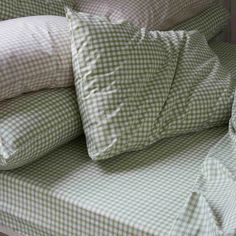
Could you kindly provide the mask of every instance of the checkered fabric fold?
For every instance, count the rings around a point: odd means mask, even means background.
[[[208,41],[212,39],[225,28],[228,22],[230,15],[229,13],[223,6],[219,5],[215,5],[208,9],[207,9],[200,14],[172,28],[172,30],[187,30],[185,31],[197,30],[203,34],[204,34],[206,38]]]
[[[187,236],[196,235],[223,236],[225,235],[232,236],[236,234],[236,226],[235,221],[236,209],[235,198],[236,194],[235,187],[236,171],[235,154],[236,136],[235,132],[236,122],[236,99],[234,99],[231,118],[229,125],[229,132],[216,144],[211,148],[206,159],[203,163],[197,180],[192,192],[189,196],[184,207],[179,212],[171,231],[169,235],[189,235]],[[221,42],[217,42],[210,45],[214,52],[219,56],[220,60],[227,70],[229,70],[232,74],[233,79],[236,80],[236,75],[235,71],[236,65],[236,49],[235,45]]]
[[[221,236],[232,236],[236,235],[236,181],[236,163],[235,159],[236,153],[236,94],[235,95],[235,99],[232,111],[232,116],[229,125],[229,132],[215,145],[211,148],[206,159],[204,160],[196,183],[191,194],[190,195],[187,202],[181,211],[176,220],[169,235],[180,235],[187,236],[198,235]]]
[[[236,66],[236,46],[233,44],[222,42],[215,42],[210,44],[211,49],[218,55],[221,63],[227,70],[231,72],[232,77],[236,80],[236,72],[235,74]]]
[[[55,89],[42,91],[24,95],[18,98],[7,100],[0,103],[0,107],[1,111],[0,116],[0,170],[4,170],[19,167],[33,161],[59,146],[73,139],[82,133],[82,128],[74,89],[69,88],[67,89]]]
[[[45,88],[53,88],[73,86],[73,76],[71,52],[70,36],[67,23],[65,17],[53,16],[32,16],[0,22],[0,101],[6,99],[14,97],[23,93],[39,90]]]
[[[64,7],[66,6],[75,8],[75,1],[73,0],[1,0],[0,3],[0,20],[6,20],[14,18],[22,17],[26,16],[43,15],[59,15],[64,16],[65,14]]]
[[[132,151],[141,149],[160,139],[185,133],[197,131],[228,122],[230,115],[233,97],[233,88],[231,84],[231,76],[220,63],[218,58],[209,47],[204,37],[198,32],[171,31],[167,32],[154,31],[149,32],[144,29],[138,29],[128,22],[112,23],[105,18],[83,13],[77,13],[68,9],[67,16],[72,37],[72,52],[76,90],[90,157],[95,160],[104,159],[117,155],[126,151]]]

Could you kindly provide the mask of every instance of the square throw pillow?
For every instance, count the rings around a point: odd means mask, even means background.
[[[0,103],[1,112],[0,113],[0,170],[7,170],[19,167],[33,161],[59,146],[73,139],[82,133],[82,125],[80,119],[76,97],[74,89],[70,88],[59,89],[45,90],[33,93],[26,94],[21,97],[7,100]]]
[[[50,88],[67,87],[73,85],[73,76],[71,52],[70,41],[70,35],[65,17],[53,16],[34,16],[32,17],[26,17],[4,21],[0,22],[0,101],[5,99],[14,97],[23,93],[39,90],[45,88]]]
[[[127,20],[131,22],[137,26],[146,28],[150,30],[165,30],[170,28],[196,15],[202,11],[213,5],[217,0],[137,0],[98,0],[76,0],[78,3],[78,9],[82,12],[93,14],[106,17],[110,20],[116,22],[116,21]]]
[[[80,111],[90,157],[95,160],[105,159],[122,153],[141,149],[161,139],[185,133],[197,131],[228,122],[233,98],[233,88],[231,84],[231,76],[221,65],[218,58],[209,47],[204,36],[197,32],[172,31],[168,32],[150,31],[138,28],[127,22],[112,23],[106,18],[83,13],[78,13],[68,9],[67,16],[72,38],[72,52],[75,83]]]
[[[27,16],[42,15],[56,15],[63,16],[65,15],[64,6],[73,7],[75,6],[75,1],[73,0],[1,0],[0,3],[0,20],[4,20],[21,17]]]

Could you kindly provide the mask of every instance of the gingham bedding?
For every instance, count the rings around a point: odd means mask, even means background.
[[[197,177],[200,165],[204,159],[210,147],[216,143],[227,131],[227,127],[213,129],[196,134],[161,141],[146,150],[129,154],[125,154],[119,158],[115,158],[101,162],[92,162],[88,156],[85,140],[81,138],[70,143],[28,166],[7,172],[0,172],[0,223],[25,236],[131,236],[135,235],[150,236],[166,236],[178,213],[182,208]]]
[[[192,190],[188,196],[183,208],[180,211],[173,224],[169,233],[170,236],[181,235],[185,236],[190,235],[228,236],[232,236],[236,235],[236,186],[235,182],[236,178],[236,163],[235,159],[236,153],[236,101],[236,92],[232,109],[232,113],[227,134],[221,138],[219,142],[212,146],[200,168],[197,180],[193,186]],[[215,43],[211,46],[215,52],[221,52],[221,59],[226,68],[230,70],[235,69],[236,55],[235,46],[224,43]],[[230,54],[233,56],[230,63],[226,63],[226,59]],[[234,80],[236,80],[236,76],[234,76]]]
[[[232,105],[234,88],[231,83],[231,75],[220,63],[218,58],[209,47],[205,38],[198,31],[171,31],[167,32],[155,31],[148,32],[144,29],[140,29],[127,22],[111,23],[107,18],[83,13],[78,13],[72,10],[67,10],[67,16],[72,38],[72,55],[76,89],[80,112],[87,143],[89,156],[94,160],[107,159],[128,151],[134,151],[139,150],[161,139],[191,132],[196,132],[207,128],[221,125],[228,122]]]
[[[3,101],[0,104],[0,170],[5,170],[19,167],[33,161],[38,158],[41,157],[54,149],[75,138],[79,135],[83,133],[75,92],[73,88],[63,88],[59,89],[54,89],[38,91],[39,92],[25,94],[20,97]]]
[[[75,8],[75,1],[73,0],[36,0],[38,1],[32,0],[1,0],[0,3],[0,20],[5,20],[14,18],[27,16],[42,15],[57,15],[61,16],[65,15],[64,8],[66,6]]]
[[[128,0],[130,1],[122,0],[108,0],[99,0],[101,1],[93,0],[76,0],[78,3],[78,9],[82,12],[84,12],[102,16],[106,16],[109,20],[114,21],[118,21],[127,20],[133,23],[137,26],[146,28],[149,30],[165,30],[174,26],[186,20],[191,18],[206,9],[215,4],[216,4],[216,0],[164,0]]]
[[[172,30],[185,30],[189,31],[193,30],[197,30],[203,34],[204,34],[206,38],[208,41],[212,39],[213,38],[224,29],[228,22],[228,20],[230,16],[229,12],[222,6],[220,5],[215,5],[208,9],[207,9],[198,15],[180,24],[173,27]]]
[[[165,236],[172,232],[172,235],[180,235],[181,226],[175,224],[180,217],[190,193],[193,189],[199,174],[200,167],[209,151],[228,131],[228,126],[202,131],[204,132],[163,140],[142,151],[121,155],[121,157],[99,162],[91,162],[88,156],[84,138],[75,140],[28,166],[12,171],[0,172],[0,223],[11,228],[23,236],[79,236],[83,235],[122,236],[140,235],[145,236]],[[231,72],[236,79],[236,63],[235,59],[236,47],[226,44],[218,43],[210,46],[217,52],[220,58]],[[209,234],[218,236],[222,234]],[[236,164],[230,162],[231,166]],[[226,200],[227,196],[223,195]]]
[[[73,85],[73,75],[71,57],[70,35],[65,17],[55,16],[32,16],[0,22],[0,101],[6,99],[18,96],[23,93],[35,91],[45,88],[50,88],[67,87]]]
[[[19,19],[14,19],[1,22],[0,27],[0,101],[20,95],[23,93],[39,90],[43,88],[53,88],[73,86],[73,77],[71,57],[71,50],[70,41],[67,23],[65,17],[53,16],[32,16]],[[174,30],[192,30],[197,29],[209,39],[213,37],[222,29],[228,18],[229,14],[223,7],[217,5],[206,10],[199,15],[182,24],[175,27]]]
[[[233,107],[232,116],[229,127],[229,132],[216,144],[211,148],[206,157],[199,170],[198,177],[189,194],[183,208],[179,212],[178,216],[177,216],[169,234],[171,236],[181,235],[182,236],[196,235],[221,236],[236,236],[236,185],[235,181],[236,177],[236,163],[235,159],[236,153],[235,149],[236,143],[236,135],[235,131],[236,117],[236,99]]]
[[[222,42],[215,42],[210,44],[211,49],[218,55],[221,63],[228,71],[230,71],[234,78],[235,75],[236,77],[236,72],[235,74],[236,68],[236,46],[233,44],[226,43]]]

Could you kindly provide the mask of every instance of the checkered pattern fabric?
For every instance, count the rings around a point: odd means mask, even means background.
[[[34,162],[30,165],[11,171],[0,172],[0,223],[9,227],[23,236],[130,236],[166,236],[179,212],[183,207],[197,177],[201,165],[210,147],[216,143],[227,131],[227,127],[210,129],[201,133],[163,140],[145,150],[121,155],[121,158],[108,159],[101,162],[92,162],[87,153],[85,140],[80,138],[58,149],[52,153]]]
[[[234,103],[232,111],[232,115],[229,127],[229,132],[215,145],[210,150],[207,157],[202,165],[200,173],[192,192],[189,196],[184,208],[182,209],[177,217],[169,235],[187,235],[201,235],[220,236],[227,235],[231,236],[236,235],[236,225],[235,221],[236,209],[235,198],[236,194],[235,187],[236,170],[235,157],[235,145],[236,137],[235,130],[236,124],[235,120],[236,114],[236,101],[234,98]],[[226,43],[217,42],[211,44],[211,48],[216,52],[224,66],[232,73],[234,80],[236,80],[236,46]]]
[[[236,79],[236,72],[235,74],[236,66],[236,46],[232,44],[220,42],[214,42],[216,43],[211,43],[210,46],[215,53],[219,56],[220,61],[225,68],[229,71],[230,71],[234,78]]]
[[[175,220],[182,211],[184,205],[199,173],[199,168],[209,149],[223,137],[227,131],[227,127],[210,129],[201,133],[163,140],[143,151],[121,155],[121,158],[115,158],[99,162],[91,162],[88,156],[84,139],[80,138],[58,149],[28,166],[23,167],[13,171],[0,171],[0,223],[13,229],[23,236],[62,236],[66,235],[75,236],[87,235],[120,236],[140,235],[145,236],[167,236]],[[236,47],[230,44],[219,43],[210,45],[220,58],[236,79]],[[224,151],[230,150],[226,144]],[[226,190],[222,189],[221,194]]]
[[[72,48],[76,90],[90,157],[95,160],[104,159],[129,151],[139,150],[161,139],[189,132],[193,132],[228,122],[230,115],[233,97],[233,88],[231,84],[231,75],[221,65],[218,58],[209,47],[205,39],[199,32],[162,32],[156,31],[148,32],[143,29],[139,29],[128,23],[112,23],[105,18],[82,13],[77,13],[68,9],[67,15],[72,37]]]
[[[5,99],[14,97],[23,93],[32,91],[36,91],[43,88],[65,87],[73,85],[73,75],[71,54],[70,35],[65,17],[53,16],[36,16],[32,17],[27,17],[0,22],[0,101]]]
[[[208,9],[207,9],[200,14],[172,28],[174,30],[185,30],[189,31],[193,30],[197,30],[203,34],[204,34],[206,38],[208,41],[212,39],[224,29],[228,22],[230,15],[228,11],[223,7],[220,5],[216,5],[212,7]]]
[[[74,0],[9,0],[1,0],[0,3],[0,20],[6,20],[14,18],[21,17],[37,15],[59,15],[64,16],[65,14],[64,7],[66,6],[75,8],[75,4]]]
[[[188,200],[184,207],[180,212],[172,228],[170,235],[181,235],[185,236],[198,235],[221,236],[232,236],[236,235],[236,223],[235,219],[236,213],[236,187],[235,183],[236,175],[236,163],[235,161],[236,151],[235,147],[236,143],[236,134],[235,130],[236,126],[236,92],[235,94],[235,98],[232,110],[232,115],[229,126],[229,131],[217,144],[212,147],[202,165],[198,178],[191,194],[189,195]]]
[[[0,115],[0,170],[9,169],[19,167],[44,155],[55,148],[76,137],[82,133],[82,126],[80,121],[77,103],[74,89],[68,88],[69,89],[47,90],[25,95],[18,98],[4,101],[0,103],[1,112]]]
[[[137,26],[146,28],[149,30],[164,30],[172,27],[196,15],[202,11],[212,6],[215,0],[151,0],[118,0],[120,1],[112,0],[98,0],[76,0],[78,3],[78,9],[82,12],[103,16],[105,16],[111,20],[115,22],[123,20],[127,20],[133,23]]]

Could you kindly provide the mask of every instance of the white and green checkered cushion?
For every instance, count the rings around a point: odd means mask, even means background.
[[[0,101],[9,98],[11,98],[26,92],[36,91],[45,88],[67,87],[73,85],[73,76],[71,52],[70,39],[66,18],[57,16],[32,16],[4,21],[0,22]]]
[[[0,3],[0,20],[5,20],[20,17],[38,15],[56,15],[63,16],[65,15],[64,6],[73,7],[75,6],[75,4],[74,0],[1,0]]]
[[[72,48],[75,83],[79,105],[90,157],[96,160],[105,159],[124,152],[141,149],[160,139],[185,133],[197,131],[228,122],[233,98],[233,90],[231,84],[231,76],[221,65],[218,58],[209,47],[204,37],[199,32],[161,32],[157,31],[149,32],[144,29],[139,29],[126,22],[112,23],[106,18],[83,13],[77,13],[68,8],[67,15],[72,37]]]
[[[190,18],[194,16],[213,5],[216,0],[147,0],[118,0],[120,1],[114,0],[76,0],[78,3],[78,9],[82,12],[84,12],[101,16],[106,16],[110,20],[116,22],[116,21],[127,20],[131,22],[137,26],[146,28],[150,30],[165,30]]]
[[[1,111],[0,116],[0,170],[5,170],[19,167],[28,163],[46,154],[55,148],[73,139],[82,133],[82,128],[74,89],[70,88],[62,88],[60,89],[45,90],[34,93],[30,93],[17,98],[7,100],[0,103],[0,107]]]
[[[222,6],[220,5],[215,5],[208,9],[207,9],[198,15],[176,26],[171,29],[176,30],[185,30],[189,31],[193,30],[197,30],[203,34],[204,34],[207,40],[211,40],[223,30],[227,24],[230,16],[229,12]]]

